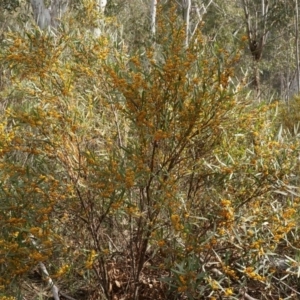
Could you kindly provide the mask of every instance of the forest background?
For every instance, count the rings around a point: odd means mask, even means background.
[[[299,92],[300,88],[298,0],[175,1],[107,0],[40,1],[0,0],[0,29],[0,299],[212,299],[298,299],[300,294],[299,211]]]

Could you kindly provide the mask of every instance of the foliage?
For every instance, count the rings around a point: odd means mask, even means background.
[[[283,103],[280,105],[279,116],[279,125],[280,125],[291,134],[297,136],[299,131],[298,131],[300,119],[299,108],[300,102],[299,104],[300,100],[299,94],[298,96],[293,97],[287,104]]]
[[[12,11],[19,7],[20,3],[19,4],[19,0],[1,0],[0,3],[0,7],[1,7],[6,10],[11,11]]]
[[[0,63],[10,72],[0,91],[2,121],[0,125],[0,197],[1,211],[0,284],[3,297],[17,295],[9,292],[26,280],[38,262],[45,262],[50,268],[52,277],[59,282],[65,282],[69,291],[88,285],[91,298],[123,299],[234,299],[248,293],[255,297],[284,298],[297,288],[298,261],[297,214],[299,203],[296,185],[298,170],[297,152],[300,148],[297,139],[285,132],[277,135],[275,115],[277,104],[256,105],[246,100],[240,86],[234,86],[231,79],[240,56],[240,49],[232,51],[208,41],[199,30],[193,37],[188,48],[184,47],[184,31],[173,8],[158,14],[157,44],[130,49],[115,47],[116,40],[105,35],[96,38],[85,28],[94,27],[95,7],[86,2],[77,15],[87,14],[83,28],[78,27],[72,15],[66,21],[66,25],[55,35],[33,29],[7,33],[0,54]],[[289,275],[280,280],[282,265]],[[118,26],[106,26],[118,35]]]

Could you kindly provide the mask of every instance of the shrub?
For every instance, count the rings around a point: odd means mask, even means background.
[[[191,40],[188,49],[184,45],[184,32],[170,9],[170,15],[162,15],[158,22],[158,43],[132,54],[127,54],[114,48],[108,37],[93,38],[87,31],[65,29],[57,36],[33,31],[8,34],[0,56],[1,63],[11,70],[10,85],[6,85],[0,95],[2,103],[9,103],[2,113],[0,129],[0,200],[2,208],[0,222],[2,228],[0,244],[1,282],[4,294],[15,280],[21,282],[38,262],[48,262],[55,279],[69,276],[69,283],[87,280],[91,291],[93,285],[101,287],[100,293],[92,296],[111,299],[123,295],[129,298],[201,299],[232,298],[244,293],[284,296],[287,290],[277,290],[276,263],[283,261],[269,258],[281,253],[283,247],[288,247],[287,253],[295,258],[298,199],[296,191],[291,185],[297,164],[296,153],[298,142],[287,135],[278,139],[272,123],[274,105],[255,106],[246,102],[241,95],[236,95],[230,79],[239,55],[209,44],[199,31]],[[292,279],[288,286],[296,284]],[[293,265],[295,260],[286,263]]]

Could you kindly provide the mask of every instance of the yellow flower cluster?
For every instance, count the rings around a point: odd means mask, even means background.
[[[181,286],[180,287],[179,286],[177,290],[179,291],[177,292],[185,292],[187,290],[187,286]]]
[[[264,277],[260,275],[255,272],[253,267],[246,267],[244,271],[244,272],[249,278],[260,281],[264,281],[265,279]]]
[[[87,269],[91,269],[94,263],[95,259],[97,255],[97,254],[95,250],[91,250],[91,251],[86,262],[85,261],[85,266]]]
[[[157,243],[157,244],[159,247],[163,247],[165,245],[165,241],[163,240],[159,240]]]
[[[292,217],[296,214],[297,210],[293,208],[287,208],[283,213],[283,218],[287,219]]]
[[[159,130],[155,132],[154,136],[154,140],[157,141],[161,140],[167,137],[168,135],[167,133],[161,130]]]
[[[207,280],[212,289],[212,290],[216,290],[220,289],[220,284],[215,280],[211,278],[208,278]]]
[[[68,271],[70,268],[71,267],[67,264],[63,265],[59,268],[59,269],[55,275],[55,277],[59,277],[63,275],[68,272]]]
[[[126,208],[126,210],[127,214],[134,217],[140,217],[141,215],[140,211],[139,211],[138,207],[137,207],[133,205]]]
[[[221,202],[221,206],[223,207],[227,207],[231,206],[231,201],[226,199],[222,199]]]
[[[32,235],[34,235],[34,237],[41,237],[43,232],[42,233],[42,228],[38,227],[33,227],[29,230]]]
[[[29,254],[29,257],[35,261],[39,262],[44,260],[45,258],[42,254],[37,251],[33,251],[33,252]]]
[[[135,174],[133,170],[129,169],[127,171],[126,169],[125,180],[125,184],[127,188],[131,188],[134,184],[135,180]]]
[[[237,277],[235,270],[232,269],[228,266],[224,265],[222,268],[225,274],[236,280],[238,279],[238,275]]]
[[[172,215],[171,216],[171,220],[172,224],[176,231],[179,231],[183,229],[184,227],[181,223],[179,215],[175,214],[174,214]]]
[[[184,285],[186,285],[187,282],[184,275],[180,275],[179,278],[180,282]]]
[[[233,295],[233,290],[230,288],[226,288],[224,291],[225,296],[229,296]]]
[[[220,215],[225,219],[224,222],[225,223],[232,222],[234,219],[234,210],[232,206],[231,205],[231,201],[229,200],[224,199],[222,200],[221,201],[221,206],[223,207],[220,212]]]
[[[111,208],[114,210],[116,210],[120,208],[122,204],[122,201],[119,201],[112,203]]]
[[[186,291],[188,287],[187,286],[187,281],[184,275],[180,275],[179,278],[180,284],[182,284],[178,287],[177,291],[178,289],[178,292],[184,292]]]

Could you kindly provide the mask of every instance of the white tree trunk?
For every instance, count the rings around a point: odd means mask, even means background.
[[[299,59],[300,61],[299,54],[299,23],[298,0],[295,0],[295,35],[296,53],[296,58],[297,82],[297,94],[299,94],[300,92],[300,70]]]
[[[51,24],[51,17],[49,9],[45,8],[44,1],[42,0],[31,0],[31,4],[34,15],[34,18],[38,26],[43,30],[48,28]]]
[[[51,27],[56,29],[59,24],[59,20],[62,16],[67,10],[68,6],[68,0],[51,0],[51,8],[50,12],[51,18]]]
[[[151,0],[151,13],[150,11],[151,15],[151,32],[154,37],[156,33],[156,16],[157,4],[157,0]]]
[[[98,0],[98,5],[99,9],[103,14],[104,12],[107,4],[107,0]]]
[[[101,26],[102,28],[104,24],[103,17],[101,21],[101,19],[97,21],[98,25],[98,27],[95,27],[92,29],[93,35],[96,38],[100,37],[102,33]],[[104,14],[105,9],[107,4],[107,0],[96,0],[97,6],[98,11],[103,14]]]
[[[40,29],[44,30],[51,27],[56,28],[59,24],[58,20],[62,15],[67,10],[68,2],[64,0],[52,0],[51,2],[51,6],[48,8],[45,7],[44,0],[30,0],[31,2],[32,9],[34,14],[34,18],[37,24],[40,28]]]
[[[191,0],[182,0],[183,15],[183,19],[185,23],[185,35],[186,33],[185,42],[185,47],[188,47],[190,31],[190,16],[191,4]]]

